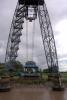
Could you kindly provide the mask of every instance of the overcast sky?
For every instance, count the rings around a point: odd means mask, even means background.
[[[50,17],[52,25],[53,30],[56,43],[57,52],[58,56],[59,66],[60,70],[67,70],[67,0],[45,0],[47,7]],[[3,62],[5,57],[6,48],[9,32],[11,24],[11,23],[15,9],[17,2],[17,0],[0,0],[0,62]],[[35,26],[39,25],[38,26],[37,28],[35,27],[36,32],[35,33],[35,46],[34,55],[34,59],[37,63],[38,64],[44,68],[45,65],[46,67],[46,62],[44,54],[42,39],[41,38],[39,24],[37,19],[35,22],[36,23]],[[26,24],[24,24],[24,30],[22,31],[23,35],[21,38],[20,48],[18,54],[19,55],[18,58],[21,62],[24,62],[26,60],[25,55],[26,50],[25,45],[25,28]],[[30,28],[33,29],[33,24],[29,23],[28,28],[30,37],[29,37],[30,39],[32,37],[31,32],[32,34],[32,30],[31,31]],[[30,42],[29,44],[29,52],[31,52],[31,47],[32,49]],[[31,59],[30,56],[29,58]]]

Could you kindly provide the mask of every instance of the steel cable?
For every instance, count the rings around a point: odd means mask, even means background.
[[[32,38],[32,60],[33,62],[34,54],[34,50],[35,46],[34,48],[35,44],[35,19],[33,22],[33,27]]]
[[[28,21],[26,19],[26,61],[28,61]]]

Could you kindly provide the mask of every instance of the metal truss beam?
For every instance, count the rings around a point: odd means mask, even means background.
[[[12,61],[14,61],[18,55],[17,54],[18,49],[19,51],[19,43],[21,42],[20,39],[21,34],[22,36],[21,30],[23,29],[24,17],[25,6],[23,5],[19,5],[19,4],[18,2],[16,8],[12,22],[10,31],[8,40],[6,53],[5,62]]]
[[[54,37],[51,24],[48,12],[46,6],[45,2],[43,6],[39,6],[38,9],[38,13],[40,25],[42,38],[45,52],[47,63],[48,67],[50,70],[50,71],[54,73],[55,71],[55,73],[58,72],[58,62],[56,49]]]

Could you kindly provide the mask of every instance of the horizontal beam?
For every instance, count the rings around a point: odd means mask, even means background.
[[[44,0],[18,0],[19,2],[19,4],[24,5],[22,4],[27,5],[43,5],[44,4]]]

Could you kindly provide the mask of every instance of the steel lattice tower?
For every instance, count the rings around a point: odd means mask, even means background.
[[[17,52],[19,49],[19,43],[21,42],[20,37],[22,34],[21,32],[23,28],[24,18],[26,18],[26,20],[33,21],[31,20],[36,20],[37,18],[37,14],[38,14],[40,26],[41,32],[43,43],[45,53],[48,67],[49,68],[49,72],[50,72],[54,80],[55,77],[57,80],[57,82],[55,81],[56,82],[53,81],[54,84],[55,82],[58,83],[58,86],[60,86],[60,84],[59,77],[60,79],[58,68],[58,61],[56,49],[54,37],[52,28],[49,16],[46,5],[44,1],[45,0],[18,0],[18,1],[15,11],[11,26],[11,27],[8,40],[7,46],[5,59],[5,63],[13,61],[15,61],[17,56],[18,56],[17,53]],[[33,12],[33,16],[29,16],[29,10],[32,10]]]

